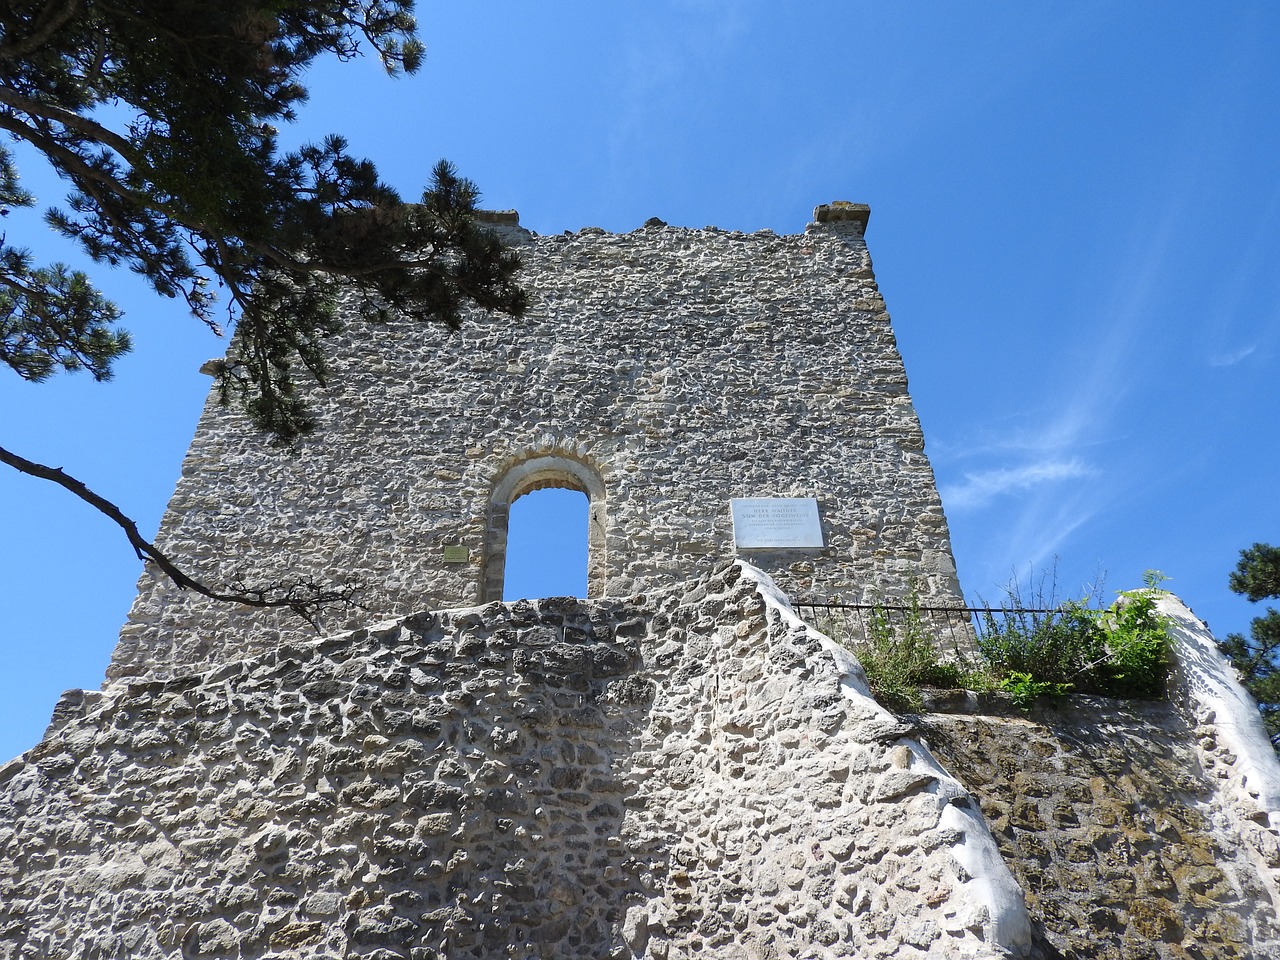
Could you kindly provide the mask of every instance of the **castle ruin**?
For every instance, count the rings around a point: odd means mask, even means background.
[[[69,691],[39,746],[0,768],[0,960],[51,958],[650,958],[1233,958],[1279,956],[1280,778],[1207,631],[1176,602],[1180,694],[1170,704],[1075,701],[1027,715],[970,701],[900,718],[875,703],[852,654],[794,614],[791,598],[867,600],[918,591],[929,604],[962,604],[945,519],[865,240],[866,206],[835,203],[798,235],[684,229],[653,220],[633,232],[533,236],[509,213],[488,218],[522,254],[532,308],[514,324],[474,311],[459,333],[354,321],[332,344],[330,387],[314,395],[318,429],[291,448],[268,447],[240,413],[209,399],[157,543],[197,577],[361,583],[364,610],[344,611],[318,634],[287,614],[214,605],[146,571],[101,692]],[[552,485],[580,490],[589,498],[588,596],[502,603],[509,506],[523,494]],[[806,536],[748,538],[730,503],[780,498],[805,506]]]

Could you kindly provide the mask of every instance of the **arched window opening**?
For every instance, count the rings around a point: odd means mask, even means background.
[[[588,529],[589,502],[586,495],[578,489],[536,489],[521,496],[511,504],[508,521],[508,534],[503,593],[504,601],[562,596],[587,597]]]
[[[478,596],[481,603],[513,598],[541,598],[551,596],[573,596],[594,598],[603,597],[609,575],[606,551],[607,510],[605,485],[597,467],[574,455],[556,451],[537,454],[518,460],[495,478],[487,513],[484,557],[480,574]],[[552,550],[565,557],[564,548],[552,548],[553,538],[572,529],[579,531],[572,536],[576,551],[586,550],[586,581],[584,590],[579,573],[573,580],[560,579],[539,585],[528,583],[505,584],[508,575],[515,576],[521,568],[551,572],[556,566],[567,566],[568,560],[552,564],[548,559]],[[541,531],[525,537],[518,532],[516,515],[526,510],[540,517],[559,496],[562,507],[575,511],[576,520],[549,518]],[[508,563],[509,534],[527,541],[527,558]],[[576,559],[574,569],[582,570],[582,562]],[[586,530],[582,533],[584,514]]]

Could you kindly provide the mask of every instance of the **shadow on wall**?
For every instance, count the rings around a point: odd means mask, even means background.
[[[1170,704],[1078,696],[1037,706],[1031,714],[1012,717],[932,714],[924,723],[929,742],[945,764],[973,790],[1003,854],[1025,894],[1029,911],[1063,956],[1122,960],[1185,957],[1184,947],[1194,944],[1212,958],[1246,958],[1275,936],[1259,908],[1235,871],[1239,855],[1212,827],[1214,785],[1202,775],[1191,731]]]

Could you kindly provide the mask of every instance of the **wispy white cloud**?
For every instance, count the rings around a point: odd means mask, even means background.
[[[1046,484],[1072,479],[1095,476],[1098,471],[1076,459],[1064,461],[1045,461],[1014,467],[1004,467],[982,471],[965,473],[962,482],[941,488],[943,503],[950,510],[980,509],[999,497],[1013,492],[1024,491]]]
[[[1031,508],[1022,512],[1006,534],[1012,557],[1019,558],[1031,568],[1044,568],[1053,564],[1072,534],[1095,517],[1111,497],[1108,493],[1082,489],[1078,486],[1069,493],[1059,488],[1054,494],[1037,498]]]
[[[1267,354],[1280,335],[1280,312],[1276,311],[1273,299],[1270,311],[1257,308],[1259,291],[1274,289],[1274,247],[1277,224],[1280,220],[1280,185],[1265,200],[1259,196],[1253,223],[1239,234],[1240,244],[1232,258],[1234,266],[1230,273],[1218,278],[1210,310],[1204,318],[1205,334],[1209,342],[1207,364],[1212,367],[1231,367],[1261,350]],[[1247,341],[1248,345],[1240,348],[1234,345]]]
[[[1256,352],[1258,346],[1254,344],[1231,352],[1212,355],[1208,360],[1209,365],[1215,367],[1227,367],[1237,364]]]
[[[1127,238],[1110,264],[1099,264],[1097,281],[1081,291],[1074,309],[1084,333],[1077,348],[1060,351],[1041,388],[1021,398],[1021,405],[1010,406],[1001,421],[980,426],[963,442],[953,442],[937,465],[944,506],[956,519],[952,536],[973,564],[965,571],[969,584],[981,590],[983,581],[1025,564],[1044,565],[1061,552],[1079,552],[1074,539],[1126,495],[1127,444],[1118,441],[1131,439],[1141,425],[1126,419],[1129,398],[1142,395],[1162,372],[1147,345],[1161,333],[1160,299],[1177,239],[1185,235],[1189,209],[1187,182],[1200,158],[1193,153],[1184,163],[1171,166],[1161,184],[1135,209]],[[961,462],[972,469],[960,473]]]
[[[1081,595],[1093,588],[1106,569],[1098,553],[1076,542],[1077,536],[1110,510],[1123,495],[1113,490],[1110,476],[1102,483],[1103,471],[1081,464],[1083,471],[1079,476],[1065,476],[1059,481],[1046,481],[1021,492],[1010,492],[1005,499],[995,498],[988,509],[971,512],[953,511],[964,528],[979,526],[987,532],[979,537],[967,536],[963,553],[962,583],[968,594],[977,599],[993,600],[1012,580],[1035,584],[1037,572],[1053,571],[1061,563],[1060,597]]]
[[[1133,228],[1126,255],[1112,272],[1103,292],[1081,302],[1077,310],[1090,332],[1089,348],[1059,361],[1054,373],[1062,385],[1055,391],[1047,389],[1037,403],[1038,409],[1013,408],[1001,422],[988,424],[960,443],[954,443],[941,451],[957,458],[1033,459],[1039,464],[1079,463],[1078,450],[1117,439],[1116,412],[1122,409],[1126,395],[1145,388],[1145,378],[1158,375],[1144,363],[1143,341],[1151,337],[1158,318],[1154,310],[1164,279],[1173,240],[1180,235],[1187,208],[1185,200],[1165,201],[1159,210],[1145,209]],[[1010,472],[1009,467],[984,472],[991,475]],[[1034,470],[1034,467],[1018,467],[1011,472]]]

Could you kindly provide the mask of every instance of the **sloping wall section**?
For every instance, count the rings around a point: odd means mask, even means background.
[[[547,600],[422,614],[190,674],[67,696],[42,744],[0,770],[0,958],[368,958],[372,960],[459,958],[1055,958],[1118,960],[1206,960],[1280,956],[1275,910],[1280,846],[1267,809],[1267,763],[1219,746],[1217,721],[1199,705],[1183,716],[1168,705],[1085,701],[1028,715],[937,714],[899,720],[876,706],[851,655],[799,621],[767,576],[743,565],[727,565],[682,588],[627,600]]]
[[[1045,935],[1066,957],[1165,960],[1202,957],[1245,958],[1280,956],[1280,930],[1276,922],[1276,867],[1280,865],[1280,837],[1255,822],[1234,818],[1224,807],[1217,779],[1204,771],[1196,740],[1212,731],[1194,729],[1167,703],[1120,703],[1099,698],[1073,698],[1027,715],[933,715],[923,722],[924,735],[943,763],[979,796],[984,814]]]
[[[0,771],[0,958],[263,958],[654,957],[995,957],[1031,949],[1021,900],[970,798],[901,723],[857,692],[856,666],[795,620],[757,576],[729,566],[678,591],[630,601],[551,600],[420,615],[365,631],[282,647],[260,658],[166,680],[117,685],[104,694],[69,699],[43,743]]]

